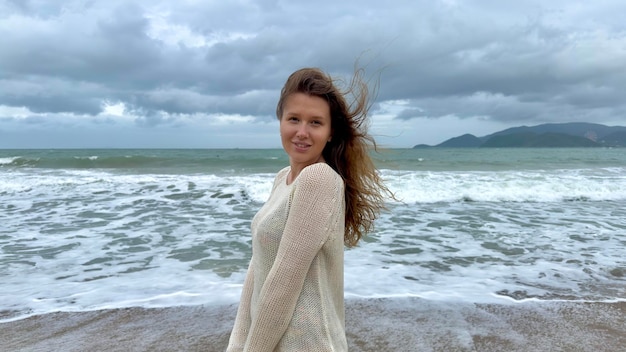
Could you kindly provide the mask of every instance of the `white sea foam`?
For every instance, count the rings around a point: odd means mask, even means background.
[[[19,159],[19,157],[9,157],[7,158],[0,158],[0,167],[4,165],[8,165],[12,164],[15,160]]]
[[[394,171],[384,170],[382,175],[391,189],[401,201],[409,203],[424,203],[470,201],[493,202],[555,202],[573,200],[621,200],[626,199],[626,168],[608,168],[604,169],[580,170],[518,171],[485,172],[481,171],[467,172]]]
[[[0,220],[1,276],[0,311],[15,311],[6,320],[29,314],[63,310],[87,310],[133,306],[154,307],[237,302],[250,254],[249,222],[269,194],[274,174],[209,175],[118,174],[95,170],[40,170],[0,172]],[[480,302],[533,299],[613,300],[626,297],[626,263],[621,252],[626,241],[626,169],[615,168],[538,171],[515,170],[492,172],[462,171],[383,171],[384,178],[402,202],[391,202],[376,224],[376,231],[365,239],[360,246],[346,251],[345,289],[347,297],[384,297],[413,296],[436,300]]]

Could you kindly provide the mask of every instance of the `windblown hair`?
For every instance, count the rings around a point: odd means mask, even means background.
[[[355,246],[363,235],[371,231],[375,220],[384,206],[384,194],[392,194],[383,183],[369,154],[370,149],[376,149],[376,142],[367,132],[367,119],[369,108],[368,85],[362,80],[363,70],[356,70],[346,90],[342,92],[337,88],[333,79],[318,68],[304,68],[292,73],[282,89],[276,112],[280,121],[287,96],[296,93],[301,93],[322,98],[329,104],[331,117],[331,139],[324,148],[322,155],[326,163],[342,177],[345,183],[345,193],[346,209],[344,243],[349,247]],[[346,102],[346,96],[353,98],[350,105]]]

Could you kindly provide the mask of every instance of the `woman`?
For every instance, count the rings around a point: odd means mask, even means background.
[[[268,201],[255,216],[252,222],[252,257],[245,281],[234,327],[227,351],[347,351],[344,318],[343,265],[343,246],[355,246],[363,234],[369,231],[383,204],[383,192],[388,192],[378,175],[368,152],[374,141],[367,133],[364,124],[368,110],[367,87],[357,70],[347,93],[340,92],[330,77],[318,69],[305,68],[294,72],[283,87],[277,108],[282,144],[291,165],[278,172]],[[345,94],[351,94],[355,101],[350,108],[346,103]]]

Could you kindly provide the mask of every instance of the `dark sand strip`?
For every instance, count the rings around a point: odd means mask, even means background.
[[[350,351],[572,351],[626,351],[626,302],[614,303],[576,303],[530,302],[508,305],[435,302],[410,298],[397,299],[347,300],[346,324]],[[136,308],[74,313],[56,313],[37,316],[13,322],[0,324],[0,350],[8,351],[224,351],[235,314],[235,306],[214,307],[199,306],[161,309],[148,309]]]

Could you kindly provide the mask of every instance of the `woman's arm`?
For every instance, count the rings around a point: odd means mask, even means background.
[[[239,305],[234,326],[230,336],[227,352],[243,351],[246,340],[250,329],[251,321],[250,307],[251,305],[251,299],[254,287],[254,276],[251,259],[244,282]],[[288,172],[289,168],[285,167],[278,172],[274,180],[272,187],[272,192],[283,178],[284,174]]]
[[[327,164],[314,164],[304,169],[299,176],[292,200],[289,214],[274,263],[259,294],[257,318],[252,321],[245,351],[273,351],[289,325],[307,273],[313,260],[329,236],[329,227],[338,206],[342,207],[343,181]]]
[[[254,275],[252,266],[250,263],[243,286],[241,297],[234,326],[230,336],[227,352],[232,352],[243,351],[244,347],[249,331],[251,322],[250,313],[251,295],[252,297]]]

